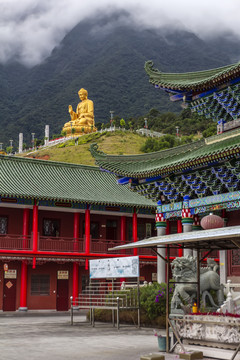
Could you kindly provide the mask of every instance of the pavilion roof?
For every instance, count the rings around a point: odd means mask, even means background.
[[[150,83],[151,83],[167,90],[168,89],[174,91],[185,91],[187,92],[192,91],[199,92],[208,90],[225,83],[240,76],[240,63],[233,64],[210,70],[193,72],[183,73],[164,73],[153,67],[153,62],[148,60],[145,64],[145,70],[149,78]]]
[[[140,208],[151,208],[155,207],[154,202],[139,195],[134,193],[125,186],[119,186],[114,175],[110,173],[100,171],[97,167],[80,165],[17,157],[0,155],[0,196],[5,197],[20,197],[37,199],[94,204],[102,204],[120,206],[134,206]]]
[[[156,152],[138,155],[126,156],[108,155],[98,150],[98,146],[95,144],[92,145],[90,150],[96,161],[96,163],[100,168],[113,173],[120,177],[128,177],[138,179],[150,178],[157,176],[166,176],[166,175],[188,171],[198,168],[211,166],[212,163],[221,163],[229,159],[236,157],[240,154],[240,129],[219,135],[204,139],[188,144],[165,150]]]
[[[159,236],[146,239],[129,244],[118,246],[107,250],[114,250],[134,248],[146,248],[161,247],[165,247],[169,245],[179,247],[189,248],[193,249],[210,250],[231,250],[240,248],[240,226],[230,226],[232,227],[227,227],[208,230],[194,231],[183,233]]]

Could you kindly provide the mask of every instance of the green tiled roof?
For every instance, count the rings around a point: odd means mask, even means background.
[[[145,70],[149,77],[149,81],[153,84],[165,88],[175,90],[187,91],[191,90],[196,91],[200,91],[209,89],[226,82],[231,79],[240,76],[240,63],[233,64],[218,68],[204,71],[193,72],[183,73],[163,73],[157,69],[153,68],[153,62],[148,60],[145,64]]]
[[[105,154],[98,150],[96,143],[92,145],[90,150],[96,161],[96,164],[101,168],[111,172],[121,177],[145,178],[179,172],[188,169],[199,167],[205,167],[210,163],[216,161],[221,162],[232,157],[236,157],[240,152],[240,130],[227,133],[203,140],[201,140],[190,144],[184,145],[170,149],[141,155],[125,156],[115,156]]]
[[[8,196],[63,201],[94,204],[119,205],[126,206],[135,206],[140,208],[149,207],[155,207],[155,204],[150,200],[146,199],[139,195],[134,193],[125,186],[118,186],[115,176],[109,173],[100,171],[97,167],[79,165],[15,157],[0,155],[0,196]]]

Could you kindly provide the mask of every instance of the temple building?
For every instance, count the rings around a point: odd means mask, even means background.
[[[145,69],[152,84],[158,89],[164,90],[169,94],[172,101],[183,101],[183,106],[189,106],[192,110],[216,120],[217,135],[188,144],[162,151],[142,155],[128,156],[116,156],[108,155],[98,151],[97,145],[92,145],[91,152],[100,168],[115,175],[120,185],[128,186],[132,191],[154,201],[157,207],[156,224],[159,235],[192,231],[201,229],[200,222],[202,217],[212,212],[224,218],[225,226],[240,225],[240,128],[240,118],[240,63],[217,69],[192,73],[174,74],[167,74],[153,68],[152,62],[146,62]],[[226,279],[240,280],[240,249],[226,252],[220,249],[210,256],[219,259],[221,282],[226,283]],[[158,262],[158,282],[165,281],[165,264],[159,257]],[[179,248],[178,253],[172,248],[172,258],[177,255],[191,254],[191,250]],[[165,249],[158,249],[160,255],[165,256]]]
[[[226,226],[240,225],[240,131],[239,127],[240,101],[239,89],[240,79],[240,65],[236,64],[218,69],[184,74],[164,74],[153,68],[152,63],[148,62],[145,67],[151,82],[157,89],[162,89],[170,94],[170,99],[183,101],[183,106],[190,106],[192,110],[216,120],[217,135],[175,148],[148,154],[129,156],[108,155],[98,150],[97,145],[92,145],[91,152],[100,168],[78,165],[0,155],[0,260],[2,264],[0,268],[0,308],[4,311],[43,309],[68,310],[70,305],[70,296],[77,297],[88,283],[88,260],[96,258],[133,255],[140,255],[140,280],[152,280],[165,281],[165,263],[160,257],[156,258],[156,252],[150,249],[119,250],[114,252],[108,252],[108,248],[158,235],[171,234],[196,230],[201,231],[200,221],[202,217],[212,212],[223,217]],[[92,102],[88,101],[86,91],[82,88],[79,93],[81,102],[75,113],[70,106],[71,122],[66,123],[68,134],[73,134],[73,126],[79,125],[79,133],[85,133],[94,130],[94,122]],[[240,250],[224,251],[220,247],[210,255],[219,261],[221,282],[231,279],[236,282],[240,280]],[[171,259],[192,252],[184,247],[171,248]],[[165,258],[165,248],[158,249],[161,256]],[[85,123],[87,131],[82,131]]]
[[[155,232],[155,205],[153,201],[142,197],[132,192],[126,187],[120,187],[117,183],[114,175],[101,171],[95,167],[0,155],[0,258],[1,264],[0,271],[0,308],[4,311],[44,309],[68,310],[70,306],[70,296],[77,297],[87,284],[89,279],[88,260],[96,258],[125,256],[125,252],[108,253],[107,248],[153,236]],[[139,252],[141,280],[152,281],[152,277],[156,275],[156,255],[147,249]],[[134,250],[126,253],[130,256],[138,253]]]
[[[193,112],[197,112],[198,114],[217,121],[218,125],[217,129],[219,134],[233,128],[240,127],[240,63],[230,65],[219,68],[203,71],[187,73],[163,73],[153,67],[152,61],[148,61],[145,65],[146,74],[148,74],[150,83],[154,85],[156,89],[160,89],[166,91],[169,95],[171,101],[183,101],[183,106],[189,106]]]

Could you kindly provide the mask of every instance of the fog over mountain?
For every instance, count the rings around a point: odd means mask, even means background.
[[[170,28],[173,30],[190,32],[205,40],[212,37],[221,36],[227,32],[240,38],[240,24],[239,20],[240,2],[235,0],[222,1],[216,0],[203,0],[199,2],[187,0],[173,0],[169,1],[161,0],[90,0],[86,1],[72,0],[0,0],[0,62],[5,63],[10,60],[15,60],[30,67],[39,64],[50,55],[54,47],[58,46],[66,34],[74,28],[80,22],[93,18],[100,19],[103,15],[111,17],[112,13],[119,13],[123,15],[118,17],[117,25],[127,26],[133,25],[140,30],[145,30],[149,28],[158,29]],[[116,23],[112,20],[98,30],[110,30]]]
[[[195,71],[222,66],[239,60],[240,50],[238,36],[231,31],[226,31],[219,36],[199,37],[193,32],[167,24],[163,27],[138,26],[137,21],[132,22],[133,14],[122,10],[113,13],[108,10],[107,14],[90,17],[79,22],[73,29],[68,31],[65,36],[53,49],[48,55],[36,51],[39,44],[34,44],[31,51],[26,48],[25,53],[27,58],[28,51],[32,52],[31,61],[27,65],[22,56],[24,45],[19,47],[18,57],[13,51],[14,47],[9,46],[9,56],[0,66],[0,122],[2,130],[0,137],[0,142],[8,143],[11,137],[16,143],[19,131],[24,133],[24,141],[29,140],[32,132],[39,138],[44,136],[44,125],[49,123],[51,133],[59,133],[64,123],[69,120],[68,105],[72,104],[74,109],[79,101],[77,93],[81,87],[85,87],[89,93],[89,98],[93,100],[95,105],[95,122],[109,122],[109,111],[113,110],[114,114],[127,119],[132,116],[138,116],[146,114],[150,109],[154,107],[162,111],[181,111],[180,106],[170,102],[168,96],[150,85],[144,70],[144,62],[150,59],[154,61],[156,67],[163,71],[174,72]],[[19,14],[19,23],[22,23],[23,14]],[[39,14],[39,10],[36,6],[35,13]]]

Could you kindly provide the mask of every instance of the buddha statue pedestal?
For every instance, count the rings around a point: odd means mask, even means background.
[[[94,126],[89,126],[80,124],[80,122],[74,121],[73,121],[71,126],[70,122],[66,123],[63,128],[62,131],[66,133],[66,136],[78,136],[91,133],[97,131],[97,128]]]
[[[69,111],[71,118],[71,120],[65,124],[62,130],[64,132],[69,136],[78,136],[98,131],[94,123],[94,106],[92,101],[88,99],[88,92],[84,89],[80,89],[78,93],[81,101],[77,107],[76,112],[74,112],[71,105],[69,105]]]

